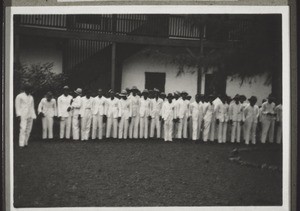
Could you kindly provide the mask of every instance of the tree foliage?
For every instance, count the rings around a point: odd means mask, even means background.
[[[41,99],[46,93],[46,92],[51,91],[56,98],[60,94],[61,88],[64,86],[68,79],[68,75],[61,73],[55,73],[52,71],[53,67],[52,61],[47,63],[41,64],[40,63],[27,65],[28,64],[16,63],[14,65],[14,94],[17,95],[22,89],[26,85],[31,85],[33,88],[33,96],[37,99],[36,101]]]

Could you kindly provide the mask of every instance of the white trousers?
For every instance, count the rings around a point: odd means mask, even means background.
[[[215,140],[216,126],[216,121],[214,120],[211,121],[210,131],[210,135],[209,139],[210,141],[214,141]]]
[[[119,124],[118,138],[121,139],[127,139],[128,135],[129,121],[127,118],[126,120],[124,116],[122,116],[120,121]]]
[[[256,142],[256,133],[257,123],[252,121],[245,121],[244,126],[244,132],[245,144],[249,144],[251,139],[252,144],[255,144]]]
[[[192,124],[193,121],[191,117],[188,119],[188,138],[191,139],[192,139],[193,127],[192,126],[193,122]]]
[[[73,140],[79,140],[80,130],[80,121],[79,123],[78,115],[73,115],[72,120],[72,132]]]
[[[133,138],[137,139],[138,138],[139,126],[139,116],[133,116],[130,123],[129,128],[129,137],[130,139]]]
[[[93,115],[92,120],[92,139],[96,139],[97,136],[99,140],[103,138],[103,115],[101,115],[95,114],[97,115]]]
[[[204,120],[204,124],[203,137],[203,141],[205,141],[205,143],[208,139],[210,133],[211,127],[211,125],[212,121],[206,120]]]
[[[218,143],[226,143],[227,133],[227,122],[219,122],[218,129]]]
[[[90,135],[91,124],[92,120],[92,114],[90,109],[88,109],[85,111],[85,115],[86,116],[82,117],[81,122],[81,140],[88,140]]]
[[[192,140],[196,140],[199,139],[199,118],[192,118]]]
[[[29,137],[32,129],[33,120],[32,118],[28,118],[20,117],[20,125],[19,142],[19,146],[22,147],[27,146],[28,144]]]
[[[147,139],[148,137],[148,123],[149,121],[147,116],[143,116],[145,117],[140,117],[140,136],[138,137],[143,138]]]
[[[164,123],[164,140],[167,141],[172,141],[173,131],[174,124],[173,123],[173,119],[169,119],[171,120],[165,120]]]
[[[280,144],[282,140],[282,122],[279,122],[276,129],[277,129],[276,136],[276,143]]]
[[[65,139],[70,139],[71,129],[71,125],[72,117],[70,116],[68,117],[61,117],[60,122],[60,139],[67,138]]]
[[[274,128],[275,120],[271,118],[265,117],[264,119],[263,117],[262,124],[262,130],[261,141],[262,143],[266,143],[267,136],[269,136],[269,142],[272,143],[274,142]]]
[[[109,117],[108,116],[107,121],[106,134],[106,138],[110,138],[111,136],[111,134],[113,138],[117,138],[118,124],[118,120],[117,118]],[[112,134],[111,133],[112,131]]]
[[[161,137],[161,125],[160,116],[159,115],[155,116],[155,117],[151,119],[150,134],[150,138],[153,138],[155,133],[155,128],[156,130],[156,137],[159,138]]]
[[[53,139],[53,117],[49,117],[45,116],[46,117],[42,117],[42,139],[48,139],[46,138]]]
[[[179,122],[175,122],[171,125],[173,125],[172,136],[173,138],[177,138],[178,136],[178,128]],[[180,122],[180,119],[179,120]]]
[[[231,142],[234,143],[236,139],[237,144],[238,143],[240,143],[241,128],[240,121],[233,121],[232,125],[231,134]]]
[[[178,123],[177,126],[178,124],[177,129],[177,137],[178,139],[182,139],[182,137],[184,125],[185,120],[184,119],[186,118],[182,117],[184,118],[180,118]]]

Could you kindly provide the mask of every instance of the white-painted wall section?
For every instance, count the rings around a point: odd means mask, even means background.
[[[63,58],[62,47],[58,40],[54,39],[38,37],[25,37],[25,36],[21,38],[20,43],[20,61],[28,65],[32,64],[36,64],[40,63],[41,64],[49,62],[53,62],[54,65],[52,71],[56,73],[62,73],[63,69]]]
[[[161,59],[152,56],[148,57],[145,55],[141,55],[137,54],[124,61],[123,65],[122,74],[122,89],[125,89],[127,87],[131,88],[134,85],[138,87],[142,91],[145,87],[145,72],[162,72],[166,73],[165,93],[168,93],[177,91],[181,91],[185,90],[186,91],[193,96],[197,93],[197,80],[198,74],[195,68],[185,68],[185,72],[181,75],[177,76],[178,69],[177,65],[173,64],[169,61],[161,61]]]

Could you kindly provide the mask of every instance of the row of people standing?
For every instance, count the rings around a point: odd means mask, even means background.
[[[60,124],[60,139],[86,140],[90,139],[115,138],[123,139],[132,138],[159,138],[163,137],[166,141],[172,141],[173,138],[180,139],[187,139],[208,141],[217,139],[219,143],[226,143],[228,134],[231,130],[230,142],[241,142],[241,132],[246,144],[251,143],[256,144],[256,130],[258,121],[262,123],[261,143],[265,143],[268,135],[269,141],[273,143],[275,122],[277,123],[277,132],[276,139],[277,143],[281,142],[281,119],[282,108],[280,103],[275,107],[273,96],[269,96],[267,101],[263,103],[260,110],[256,104],[257,100],[255,96],[249,97],[249,103],[245,103],[246,97],[237,95],[232,99],[227,96],[221,96],[217,98],[213,96],[196,95],[194,102],[191,102],[191,97],[185,92],[178,92],[166,95],[155,89],[150,92],[150,97],[148,89],[141,92],[134,86],[131,90],[127,89],[116,95],[112,90],[104,97],[103,92],[100,88],[97,96],[91,96],[91,92],[87,89],[84,96],[81,88],[74,90],[74,96],[71,95],[69,87],[65,86],[63,89],[63,94],[55,100],[50,92],[40,101],[38,108],[38,113],[41,117],[43,129],[42,134],[42,139],[53,139],[53,118],[58,116]],[[24,93],[19,94],[16,99],[16,115],[21,117],[20,127],[19,146],[27,146],[32,124],[32,119],[36,118],[33,104],[33,99],[27,87]],[[26,115],[23,116],[25,103],[29,104]]]

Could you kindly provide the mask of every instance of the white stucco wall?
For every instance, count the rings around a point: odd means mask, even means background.
[[[186,72],[181,75],[177,76],[178,68],[175,64],[173,64],[169,61],[161,61],[161,59],[153,57],[148,57],[145,55],[141,55],[137,54],[124,61],[123,65],[122,74],[122,84],[121,86],[123,90],[127,87],[131,88],[134,85],[138,87],[142,91],[145,87],[145,72],[162,72],[166,73],[165,92],[168,93],[177,91],[181,91],[186,90],[192,97],[196,94],[197,90],[197,79],[198,75],[195,68],[185,68]]]
[[[198,73],[195,68],[186,68],[186,73],[182,74],[184,75],[176,76],[178,71],[178,67],[174,64],[169,61],[153,56],[150,57],[142,54],[137,54],[124,61],[123,65],[122,74],[122,90],[128,87],[130,88],[134,85],[138,87],[142,91],[145,87],[145,72],[166,72],[166,77],[165,92],[168,93],[176,91],[187,91],[193,98],[197,91],[197,83]],[[271,85],[266,85],[265,82],[267,78],[267,75],[259,75],[250,79],[246,79],[241,85],[241,79],[235,76],[231,76],[227,78],[226,85],[226,94],[232,97],[236,94],[243,94],[248,98],[253,95],[257,96],[258,100],[257,104],[260,105],[262,100],[268,96],[271,92]],[[201,79],[201,93],[204,94],[205,92],[205,75],[202,75]],[[190,73],[194,71],[194,74]]]
[[[54,65],[52,71],[56,73],[62,73],[63,69],[63,53],[62,48],[63,46],[55,39],[50,38],[34,37],[30,37],[24,36],[20,38],[20,48],[19,52],[20,56],[20,60],[21,62],[29,65],[32,64],[36,64],[40,63],[41,64],[49,62],[53,62]]]
[[[235,76],[227,78],[226,92],[228,96],[233,96],[237,94],[241,94],[247,96],[245,97],[249,98],[253,95],[257,97],[259,99],[258,100],[257,104],[260,105],[262,100],[267,97],[271,92],[272,88],[271,85],[267,85],[265,84],[267,77],[266,73],[263,75],[259,75],[245,80],[241,86],[241,79]]]

